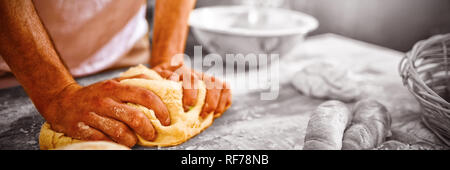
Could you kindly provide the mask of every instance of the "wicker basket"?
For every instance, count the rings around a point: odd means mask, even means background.
[[[425,40],[417,42],[411,51],[407,53],[405,57],[401,61],[399,67],[399,71],[404,84],[415,97],[421,105],[423,109],[422,119],[425,125],[439,138],[448,146],[450,146],[450,62],[450,34],[446,34],[444,35],[437,35]]]

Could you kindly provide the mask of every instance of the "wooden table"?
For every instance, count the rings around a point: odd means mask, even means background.
[[[326,60],[332,62],[337,62],[347,67],[361,79],[360,87],[367,96],[378,100],[387,106],[393,119],[392,129],[394,134],[389,138],[409,143],[420,141],[426,141],[440,145],[441,143],[420,121],[421,108],[414,98],[403,86],[397,70],[398,63],[404,54],[396,51],[332,34],[325,34],[311,37],[301,44],[288,55],[281,57],[279,65],[279,70],[280,89],[278,98],[274,100],[260,100],[261,90],[245,90],[233,89],[233,105],[223,116],[217,119],[207,130],[188,141],[178,146],[165,148],[155,148],[136,147],[132,149],[274,149],[302,149],[307,124],[312,110],[324,100],[312,99],[299,93],[290,83],[292,75],[309,63]],[[7,89],[0,90],[0,149],[39,149],[38,139],[40,127],[44,121],[35,108],[21,87],[15,87]],[[85,85],[117,76],[124,68],[80,79],[78,81]],[[239,80],[231,80],[232,84]],[[350,108],[353,103],[349,103]]]

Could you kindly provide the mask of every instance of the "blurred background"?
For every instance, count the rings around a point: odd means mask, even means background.
[[[404,52],[409,51],[415,42],[429,37],[435,34],[446,33],[450,33],[450,0],[262,0],[265,1],[270,1],[270,5],[299,11],[313,16],[318,20],[320,24],[318,29],[309,35],[315,35],[325,33],[333,33],[359,40],[375,44]],[[253,2],[253,0],[197,0],[197,8],[206,6],[247,4]],[[198,44],[191,33],[187,44]],[[152,7],[150,4],[148,16],[150,22],[152,19]],[[186,48],[188,55],[192,49]],[[156,0],[149,0],[151,5]]]

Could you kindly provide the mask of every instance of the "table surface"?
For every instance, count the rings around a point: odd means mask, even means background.
[[[137,146],[132,149],[256,149],[260,150],[271,149],[302,149],[306,129],[310,114],[324,100],[314,99],[302,95],[289,83],[294,73],[310,63],[318,61],[324,61],[335,62],[348,67],[350,71],[360,78],[359,86],[367,97],[377,99],[387,107],[392,117],[392,129],[393,135],[388,138],[410,143],[425,141],[439,145],[443,144],[420,122],[421,107],[402,84],[397,69],[398,64],[404,53],[332,34],[325,34],[307,38],[304,42],[300,44],[289,54],[280,58],[279,65],[279,73],[280,89],[278,98],[274,100],[261,100],[260,95],[263,90],[246,90],[233,86],[233,104],[223,116],[215,120],[213,125],[200,134],[180,145],[172,147],[143,147]],[[38,139],[40,128],[44,121],[21,87],[14,87],[0,90],[0,149],[39,149]],[[126,69],[118,69],[79,79],[77,81],[84,85],[115,77]],[[239,84],[240,79],[227,79],[233,84]],[[349,103],[350,108],[354,103]]]

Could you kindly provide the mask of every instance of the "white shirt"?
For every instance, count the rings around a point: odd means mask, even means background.
[[[36,10],[54,43],[61,57],[69,68],[71,73],[75,76],[82,76],[98,72],[109,67],[119,60],[121,56],[128,52],[138,40],[147,34],[148,30],[148,25],[145,18],[146,10],[145,0],[64,0],[33,0]],[[11,71],[5,62],[0,57],[0,71]]]

